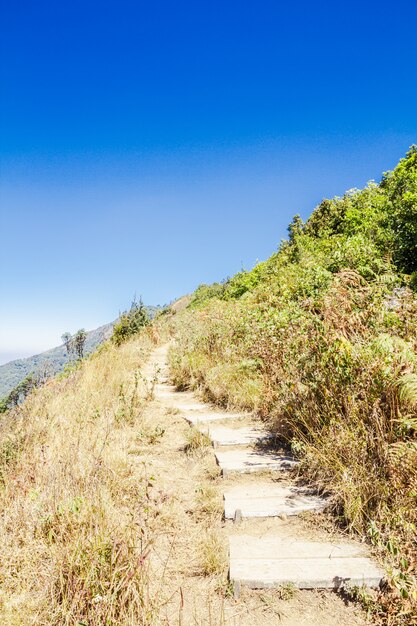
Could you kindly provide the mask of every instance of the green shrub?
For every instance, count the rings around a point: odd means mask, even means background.
[[[113,331],[112,340],[118,345],[120,345],[132,336],[138,333],[141,329],[149,324],[150,320],[146,308],[143,304],[142,299],[137,302],[134,299],[129,311],[126,311],[120,315],[119,319],[114,326]]]
[[[342,197],[323,201],[304,225],[297,216],[290,225],[289,238],[270,259],[257,265],[251,272],[241,272],[224,283],[221,289],[206,287],[198,308],[190,308],[175,319],[176,340],[171,353],[173,377],[182,387],[198,386],[220,404],[253,410],[268,423],[273,432],[290,443],[300,456],[305,476],[333,494],[337,515],[351,529],[369,538],[384,555],[393,574],[391,583],[400,593],[390,599],[391,624],[411,624],[413,593],[417,598],[417,567],[415,563],[415,535],[417,524],[417,286],[417,148],[412,148],[394,171],[385,175],[380,185],[371,182],[364,190],[351,190]]]

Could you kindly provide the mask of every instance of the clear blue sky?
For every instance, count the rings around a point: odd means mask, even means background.
[[[286,233],[286,226],[296,211],[306,217],[320,200],[377,178],[398,161],[417,138],[417,6],[416,0],[328,2],[230,1],[113,1],[30,2],[1,0],[1,262],[0,360],[29,354],[57,345],[62,331],[95,327],[116,317],[119,310],[128,306],[135,291],[149,304],[163,304],[203,283],[218,280],[269,256]]]

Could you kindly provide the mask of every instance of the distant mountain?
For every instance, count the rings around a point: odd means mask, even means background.
[[[61,372],[69,361],[65,345],[61,345],[37,355],[26,358],[14,360],[0,366],[0,399],[6,396],[23,380],[30,374],[45,373],[51,376]],[[113,329],[114,321],[88,332],[85,345],[85,354],[90,354],[102,343],[111,337]],[[147,306],[146,307],[151,318],[155,316],[160,307]]]

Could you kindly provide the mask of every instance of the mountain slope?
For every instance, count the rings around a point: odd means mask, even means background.
[[[178,388],[202,388],[207,398],[229,408],[251,410],[266,422],[274,435],[286,441],[302,461],[303,475],[333,496],[333,507],[346,527],[371,540],[392,571],[392,584],[398,603],[396,624],[417,624],[417,571],[416,548],[417,506],[417,240],[417,148],[412,148],[393,171],[384,175],[381,182],[320,203],[305,224],[296,216],[289,226],[289,240],[281,243],[278,252],[249,272],[241,272],[224,283],[200,286],[192,297],[188,310],[171,318],[176,341],[171,354],[172,375]]]
[[[65,346],[61,345],[39,354],[27,358],[15,360],[0,366],[0,397],[5,396],[29,374],[45,372],[52,375],[62,371],[66,363],[68,363],[68,356]],[[93,352],[95,348],[111,336],[113,327],[113,323],[109,323],[87,333],[87,337],[85,347],[86,354]]]
[[[42,353],[27,358],[14,360],[0,366],[0,398],[5,396],[30,374],[35,373],[45,374],[51,376],[62,371],[69,360],[66,349],[63,344]],[[100,344],[109,339],[112,334],[113,328],[115,322],[111,322],[91,331],[87,332],[87,336],[85,346],[85,354],[87,355],[93,352]],[[160,307],[147,306],[146,309],[150,318],[153,318]]]

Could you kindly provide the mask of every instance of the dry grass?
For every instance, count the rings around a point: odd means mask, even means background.
[[[167,407],[165,412],[166,412],[167,415],[176,415],[180,414],[180,410],[178,408],[174,407]]]
[[[217,486],[210,483],[206,483],[197,489],[196,501],[199,513],[212,517],[216,516],[219,517],[223,514],[223,503],[219,494],[219,490]]]
[[[128,453],[141,427],[141,414],[149,397],[149,389],[144,384],[139,371],[152,345],[146,335],[117,348],[109,344],[70,374],[52,381],[31,395],[20,409],[2,419],[0,437],[0,537],[1,565],[0,618],[4,625],[71,625],[84,623],[90,626],[106,624],[118,625],[151,624],[157,612],[158,598],[149,591],[149,559],[153,542],[152,522],[158,508],[144,462]],[[144,444],[153,443],[148,432]]]
[[[189,431],[187,433],[187,441],[184,447],[184,450],[187,454],[192,455],[204,453],[207,449],[211,447],[211,441],[209,436],[205,433],[194,427],[190,427]]]
[[[201,536],[198,548],[202,573],[207,576],[219,575],[226,574],[228,565],[228,558],[224,540],[218,529],[214,530],[208,530]]]

